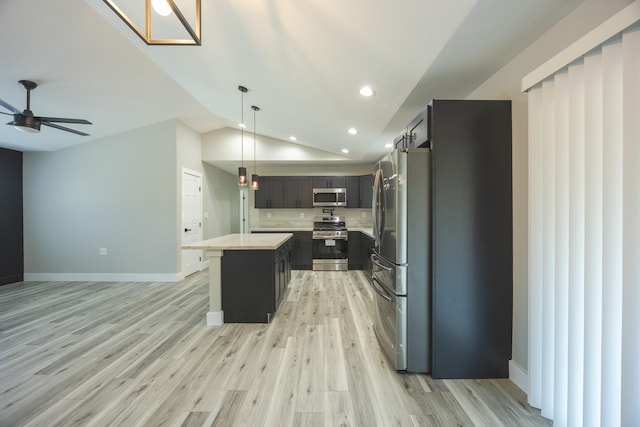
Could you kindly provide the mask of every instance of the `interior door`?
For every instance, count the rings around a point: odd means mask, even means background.
[[[182,245],[186,245],[203,240],[202,233],[202,175],[198,172],[182,168]],[[201,250],[182,250],[182,273],[186,276],[199,270],[202,263],[202,257],[203,255]]]

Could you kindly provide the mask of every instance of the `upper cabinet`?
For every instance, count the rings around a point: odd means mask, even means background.
[[[255,208],[284,208],[284,180],[282,176],[260,176],[259,190],[255,191]]]
[[[359,208],[361,203],[360,190],[360,177],[356,176],[347,176],[346,179],[347,203],[346,208]]]
[[[363,208],[372,208],[373,190],[374,175],[370,174],[368,175],[364,175],[359,177],[359,184],[360,188],[359,190],[360,198],[360,202],[358,207]]]
[[[289,208],[302,208],[309,209],[313,208],[313,188],[346,188],[347,193],[347,208],[371,208],[372,198],[373,175],[357,176],[260,176],[260,187],[255,193],[255,208],[262,209]]]
[[[397,149],[420,148],[426,148],[430,147],[430,139],[431,133],[429,117],[431,106],[427,106],[413,119],[405,129],[404,133],[394,139],[394,147]]]
[[[346,176],[315,176],[311,178],[313,183],[313,188],[346,188]]]
[[[288,176],[284,178],[284,208],[313,208],[312,199],[312,177],[294,176]]]
[[[429,147],[430,133],[429,127],[430,123],[428,117],[431,107],[432,106],[428,106],[420,112],[410,123],[407,129],[408,139],[408,143],[411,148]]]

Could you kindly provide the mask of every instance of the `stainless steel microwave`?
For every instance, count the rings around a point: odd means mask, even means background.
[[[346,188],[313,188],[313,207],[327,207],[346,206]]]

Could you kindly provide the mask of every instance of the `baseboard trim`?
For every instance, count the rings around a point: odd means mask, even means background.
[[[206,316],[206,324],[209,326],[220,326],[224,324],[223,320],[224,316],[223,315],[223,311],[218,311],[220,312],[208,312]]]
[[[509,362],[509,377],[511,381],[521,389],[524,393],[528,395],[529,383],[528,372],[525,370],[518,364],[511,359]]]
[[[182,273],[168,274],[123,273],[24,273],[24,281],[80,281],[101,282],[105,281],[112,282],[177,282],[183,279]]]

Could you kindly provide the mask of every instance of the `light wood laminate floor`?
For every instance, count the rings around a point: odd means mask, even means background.
[[[362,272],[324,272],[296,271],[272,324],[227,324],[218,328],[204,325],[208,299],[207,271],[203,271],[177,283],[50,282],[25,282],[0,287],[0,426],[162,426],[457,426],[535,426],[551,424],[526,404],[526,396],[508,380],[432,380],[429,375],[397,374],[390,366],[378,346],[371,325],[372,295]]]

